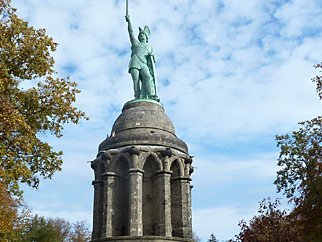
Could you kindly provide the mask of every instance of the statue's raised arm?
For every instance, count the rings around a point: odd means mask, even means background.
[[[125,17],[126,21],[128,24],[128,31],[131,43],[136,40],[134,34],[132,25],[130,20],[130,16],[128,15],[126,16]]]
[[[151,100],[160,101],[157,95],[156,78],[154,61],[155,61],[153,50],[152,46],[148,42],[148,37],[150,34],[150,30],[148,26],[145,26],[144,29],[139,27],[139,31],[138,40],[135,38],[132,25],[130,20],[130,16],[126,13],[125,19],[128,24],[128,31],[130,39],[131,45],[131,59],[129,63],[129,67],[128,71],[131,75],[133,81],[134,91],[134,95],[135,99],[147,99]]]

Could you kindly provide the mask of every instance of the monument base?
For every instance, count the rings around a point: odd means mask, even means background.
[[[131,100],[127,102],[123,105],[123,110],[124,108],[124,107],[128,105],[128,104],[140,102],[148,102],[158,104],[162,106],[163,108],[163,104],[159,101],[158,101],[151,99],[135,99]]]
[[[113,241],[122,242],[133,242],[137,241],[138,242],[190,242],[194,241],[192,239],[180,238],[174,237],[154,236],[112,236],[114,237],[109,237],[105,238],[92,240],[91,242],[109,242]]]

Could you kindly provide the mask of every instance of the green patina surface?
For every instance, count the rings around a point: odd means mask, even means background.
[[[157,82],[155,68],[155,58],[152,46],[148,42],[148,37],[150,34],[150,30],[148,26],[145,26],[143,29],[139,27],[139,32],[138,39],[135,38],[133,29],[127,9],[127,12],[125,18],[128,25],[128,31],[130,39],[131,45],[131,57],[128,68],[128,71],[131,75],[133,81],[134,95],[135,99],[146,101],[147,100],[153,100],[160,103],[160,100],[157,94]]]

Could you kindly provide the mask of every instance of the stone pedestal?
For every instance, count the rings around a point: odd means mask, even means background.
[[[95,240],[95,242],[110,242],[114,241],[121,242],[192,242],[192,240],[190,239],[178,238],[159,236],[124,236],[120,237],[112,237]]]
[[[122,113],[115,122],[110,136],[100,144],[97,158],[91,163],[95,173],[94,190],[94,205],[92,241],[116,241],[125,242],[132,241],[152,242],[170,241],[192,242],[191,213],[191,196],[190,189],[191,157],[188,153],[187,145],[181,140],[177,138],[171,121],[166,115],[162,106],[156,103],[140,102],[127,104],[123,109]]]

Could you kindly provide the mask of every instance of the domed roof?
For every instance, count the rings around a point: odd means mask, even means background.
[[[184,142],[176,137],[175,130],[171,121],[164,111],[164,109],[159,103],[144,101],[134,102],[127,104],[123,107],[122,113],[116,120],[112,129],[111,136],[106,138],[99,146],[99,151],[131,145],[147,145],[164,146],[174,148],[186,153],[188,152],[188,147]]]

